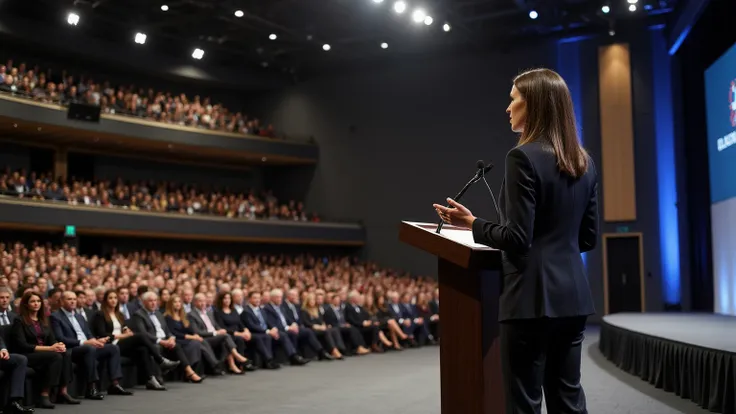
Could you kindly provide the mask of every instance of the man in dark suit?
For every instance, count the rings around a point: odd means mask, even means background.
[[[333,360],[334,358],[326,352],[312,330],[302,325],[298,321],[298,311],[296,319],[288,306],[283,301],[283,292],[279,289],[275,289],[270,292],[271,303],[265,306],[265,311],[267,314],[267,320],[271,320],[279,329],[279,331],[284,331],[290,338],[296,349],[298,349],[300,341],[305,341],[308,345],[318,356],[320,360]]]
[[[430,318],[430,331],[436,340],[439,340],[440,336],[440,331],[439,327],[440,321],[439,293],[439,289],[437,287],[432,294],[432,298],[429,302]]]
[[[409,338],[409,344],[413,347],[418,346],[418,343],[416,339],[420,326],[414,323],[413,319],[413,315],[404,308],[399,301],[399,296],[398,292],[393,291],[388,294],[389,303],[388,306],[388,310],[391,315],[397,322],[404,332]]]
[[[126,390],[119,384],[119,380],[123,377],[122,373],[119,348],[107,342],[107,338],[100,339],[94,338],[83,318],[75,313],[77,302],[76,293],[69,291],[65,291],[62,296],[60,309],[51,314],[51,323],[54,334],[59,341],[64,343],[74,362],[81,365],[85,371],[88,388],[85,398],[95,400],[100,400],[104,398],[103,394],[99,393],[96,383],[99,379],[97,371],[97,362],[106,361],[111,383],[107,394],[114,395],[133,395],[130,391]]]
[[[205,298],[204,294],[199,294],[199,300],[193,300],[192,307],[187,317],[190,322],[190,326],[194,333],[200,336],[204,339],[205,344],[202,344],[202,356],[217,375],[224,373],[221,368],[222,363],[221,360],[227,359],[232,356],[232,352],[236,349],[236,344],[233,338],[230,337],[225,329],[218,328],[212,311],[207,312],[205,309]],[[242,348],[245,349],[245,341],[242,337],[236,336],[237,340],[242,341]]]
[[[345,342],[351,345],[349,349],[359,355],[370,353],[360,332],[357,327],[353,326],[347,322],[342,309],[340,295],[336,292],[332,292],[330,298],[330,304],[323,305],[324,313],[323,318],[327,326],[339,328],[342,336]]]
[[[156,310],[158,298],[157,294],[151,291],[147,291],[140,298],[144,307],[135,312],[131,318],[131,328],[135,333],[147,335],[149,339],[161,347],[163,355],[170,359],[180,361],[180,365],[184,368],[185,374],[188,380],[194,382],[201,382],[202,379],[198,377],[192,368],[192,364],[201,359],[201,344],[197,341],[188,341],[184,347],[178,345],[175,338],[171,333],[163,316],[160,312]]]
[[[12,325],[13,321],[17,316],[17,314],[13,312],[11,299],[12,295],[10,288],[1,285],[0,290],[0,326],[8,326]]]
[[[401,301],[402,315],[406,318],[411,319],[413,324],[417,326],[415,333],[415,338],[420,345],[424,345],[428,340],[432,343],[434,343],[434,339],[430,335],[428,324],[423,318],[419,316],[415,305],[411,304],[411,297],[407,292],[401,295],[400,303]]]
[[[121,313],[126,321],[130,319],[133,313],[130,308],[129,303],[129,291],[127,287],[121,285],[117,290],[119,305],[119,309]]]
[[[142,301],[142,297],[145,293],[149,291],[149,287],[145,285],[142,285],[137,288],[136,292],[137,294],[134,300],[129,300],[128,305],[128,309],[131,315],[131,316],[144,307]],[[131,293],[129,290],[129,294]]]
[[[82,317],[85,321],[85,322],[89,323],[96,312],[90,308],[86,307],[86,298],[87,294],[84,290],[79,290],[74,293],[77,295],[77,306],[75,310],[75,313]]]
[[[27,367],[27,358],[21,354],[13,354],[9,353],[4,338],[9,325],[2,325],[0,328],[0,369],[5,375],[9,377],[9,387],[10,385],[9,400],[7,406],[3,409],[3,413],[11,414],[16,413],[33,413],[35,409],[23,407],[22,403],[24,396],[24,391]],[[7,315],[7,306],[10,302],[10,289],[4,286],[0,288],[0,309],[4,309],[0,318],[0,322],[4,317],[12,321]]]
[[[260,307],[261,293],[253,291],[249,295],[249,304],[240,315],[245,326],[251,331],[253,335],[266,335],[270,340],[269,342],[275,343],[282,347],[290,360],[291,364],[297,366],[304,365],[308,362],[297,354],[293,344],[287,335],[281,335],[278,328],[269,324],[264,312]],[[272,350],[268,349],[269,355],[265,356],[267,360],[267,368],[269,368],[269,360],[272,369],[274,364]]]
[[[384,350],[379,346],[378,339],[378,327],[374,324],[366,310],[359,305],[360,293],[355,290],[348,293],[348,304],[346,304],[344,312],[346,321],[352,326],[356,327],[361,333],[366,344],[369,344],[371,348],[374,352],[381,352]]]

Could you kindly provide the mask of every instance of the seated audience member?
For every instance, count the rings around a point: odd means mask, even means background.
[[[304,365],[308,362],[297,353],[294,345],[288,335],[282,335],[276,326],[270,325],[260,305],[261,294],[256,291],[251,291],[249,297],[249,304],[240,316],[244,324],[253,334],[268,335],[274,343],[282,347],[290,361],[291,365],[300,366]]]
[[[8,402],[2,412],[6,414],[33,413],[33,408],[23,407],[23,402],[26,378],[28,360],[26,356],[21,354],[10,353],[3,339],[5,334],[4,330],[0,336],[0,369],[9,379],[9,397]],[[10,326],[4,325],[8,328]]]
[[[116,297],[118,304],[120,314],[122,315],[125,321],[129,320],[132,314],[129,304],[129,291],[127,287],[123,286],[117,289]],[[103,301],[103,305],[107,302]]]
[[[150,390],[166,390],[156,376],[156,367],[154,363],[158,364],[162,372],[162,377],[167,372],[177,367],[181,363],[177,361],[172,361],[162,357],[159,350],[147,335],[136,334],[128,327],[118,305],[118,294],[113,290],[109,290],[105,293],[100,311],[95,314],[91,322],[91,331],[96,338],[108,338],[107,342],[117,346],[121,355],[130,358],[135,361],[139,369],[148,379],[145,387]]]
[[[368,312],[378,323],[379,328],[384,332],[388,332],[393,349],[398,350],[402,350],[400,342],[408,339],[408,337],[403,331],[396,320],[389,311],[386,302],[385,296],[381,293],[377,293],[372,303],[367,308]]]
[[[61,308],[61,303],[62,291],[57,288],[53,288],[48,293],[48,303],[49,307],[48,308],[50,313],[55,312]],[[46,292],[41,292],[37,292],[43,296]]]
[[[279,289],[275,289],[271,291],[271,303],[263,308],[267,315],[267,323],[270,319],[272,325],[278,327],[280,332],[284,333],[290,338],[295,349],[299,349],[300,344],[304,342],[317,354],[320,360],[333,360],[334,358],[324,349],[314,333],[311,329],[304,326],[299,322],[299,312],[296,312],[296,319],[293,315],[290,309],[283,301],[283,292]]]
[[[74,363],[81,365],[85,373],[88,389],[84,398],[95,400],[102,400],[105,396],[99,392],[96,385],[98,379],[97,364],[102,361],[106,362],[108,375],[110,376],[111,384],[108,390],[108,395],[132,395],[132,392],[126,390],[118,383],[122,376],[122,372],[119,349],[114,345],[107,343],[108,337],[98,339],[93,336],[86,323],[79,315],[75,314],[77,296],[72,291],[65,291],[62,297],[60,309],[51,314],[51,324],[55,337],[65,344],[66,348],[71,351],[71,358]]]
[[[234,374],[243,374],[238,365],[239,364],[253,368],[252,363],[244,356],[246,344],[246,340],[250,340],[250,332],[246,337],[245,332],[237,332],[237,335],[230,336],[227,331],[218,324],[213,311],[206,311],[205,304],[206,298],[204,294],[198,292],[194,297],[191,311],[187,315],[194,333],[202,337],[214,350],[223,349],[229,371]]]
[[[189,320],[184,310],[181,298],[177,294],[172,294],[166,304],[166,308],[164,314],[164,318],[171,333],[176,339],[177,344],[183,348],[186,348],[190,342],[200,342],[201,357],[205,362],[207,368],[216,375],[226,375],[222,369],[221,363],[217,358],[209,342],[204,341],[204,339],[193,331]]]
[[[9,287],[4,286],[0,286],[0,326],[8,326],[12,325],[13,321],[18,316],[13,311],[11,307],[12,301],[11,302],[12,293]]]
[[[418,315],[416,308],[411,302],[411,295],[404,293],[400,296],[401,306],[404,317],[411,320],[416,327],[415,334],[415,338],[419,345],[423,345],[429,340],[432,344],[435,341],[430,336],[428,325],[423,318]]]
[[[345,345],[342,339],[339,329],[334,327],[327,327],[321,314],[316,302],[316,295],[313,293],[307,293],[306,298],[303,302],[301,313],[301,321],[304,326],[313,330],[317,336],[322,342],[327,350],[335,359],[343,360],[344,358],[342,354],[345,350]]]
[[[388,339],[386,335],[387,331],[390,335],[387,324],[380,320],[379,319],[375,311],[374,298],[375,293],[369,290],[368,294],[360,294],[358,298],[358,304],[362,310],[366,312],[369,319],[377,329],[377,335],[379,340],[384,347],[393,347],[394,343]]]
[[[187,287],[182,290],[182,293],[181,298],[183,307],[186,314],[190,313],[192,309],[192,304],[194,293],[193,289],[191,287]]]
[[[264,333],[253,332],[246,326],[243,318],[243,314],[239,315],[232,307],[231,300],[231,294],[227,292],[220,293],[215,302],[214,309],[215,321],[218,326],[222,326],[231,337],[235,340],[239,338],[254,345],[256,350],[264,360],[264,366],[268,369],[278,369],[279,365],[273,359],[273,342],[271,336]],[[246,366],[246,370],[253,369]]]
[[[149,287],[146,285],[139,285],[136,290],[136,296],[135,300],[129,301],[128,307],[131,317],[139,310],[143,308],[142,296],[149,291]]]
[[[365,345],[363,337],[357,327],[350,325],[346,320],[342,309],[341,308],[340,297],[338,293],[333,292],[331,298],[331,304],[324,306],[324,313],[323,317],[328,326],[338,328],[345,341],[351,345],[351,351],[358,355],[363,355],[371,352]]]
[[[232,298],[233,302],[233,308],[239,316],[243,311],[244,307],[244,300],[243,291],[240,289],[234,289],[231,293]]]
[[[357,328],[361,333],[364,339],[365,343],[370,345],[371,349],[375,352],[382,352],[383,350],[378,343],[379,339],[379,330],[377,324],[373,321],[368,313],[360,304],[360,293],[353,289],[348,296],[348,304],[345,309],[345,320],[351,325]],[[383,339],[387,340],[384,335]]]
[[[201,383],[204,379],[196,374],[191,365],[190,361],[198,361],[201,355],[201,347],[199,342],[194,341],[190,341],[184,349],[178,345],[175,338],[171,333],[162,314],[157,310],[158,296],[153,291],[147,291],[141,298],[143,303],[143,307],[135,312],[131,318],[131,327],[135,333],[139,333],[146,336],[162,348],[162,354],[171,359],[179,361],[184,368],[185,379],[189,382],[194,383]]]
[[[438,330],[439,316],[433,314],[429,304],[428,295],[422,292],[417,294],[417,299],[415,307],[417,317],[423,321],[424,320],[425,332],[431,345],[436,343],[436,333]]]
[[[57,341],[47,319],[42,299],[39,294],[32,292],[27,292],[20,300],[18,307],[19,314],[13,323],[10,333],[11,350],[16,353],[22,354],[26,356],[29,367],[34,369],[41,383],[40,399],[35,406],[42,408],[55,408],[48,395],[52,388],[58,389],[57,403],[72,404],[80,404],[79,400],[72,398],[68,393],[67,388],[72,378],[72,370],[71,355],[67,353],[64,343]]]
[[[171,293],[168,289],[164,288],[160,289],[158,298],[157,309],[163,312],[165,311],[167,304],[170,299],[171,295]]]
[[[397,321],[408,338],[409,345],[413,347],[419,346],[416,339],[421,327],[413,322],[413,314],[405,309],[399,302],[399,294],[394,291],[388,293],[389,302],[388,309],[392,317]]]
[[[89,309],[84,306],[86,303],[87,292],[81,289],[74,292],[77,296],[77,307],[75,313],[82,317],[85,321],[89,322],[95,313],[95,311]]]

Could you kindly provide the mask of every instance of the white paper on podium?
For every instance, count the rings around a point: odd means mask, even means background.
[[[494,250],[490,247],[482,244],[475,243],[472,231],[468,230],[454,229],[449,229],[443,228],[439,234],[444,237],[452,240],[460,244],[476,249],[481,249]]]

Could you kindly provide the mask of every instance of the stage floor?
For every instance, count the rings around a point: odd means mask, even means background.
[[[603,316],[604,322],[615,327],[650,336],[716,350],[736,353],[736,327],[736,317],[713,314],[687,313],[668,313],[664,314],[650,313],[621,313]]]

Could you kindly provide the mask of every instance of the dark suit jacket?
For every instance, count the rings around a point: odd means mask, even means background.
[[[361,328],[363,327],[363,322],[372,318],[366,310],[359,306],[350,304],[346,304],[345,310],[344,311],[346,320],[350,325]]]
[[[281,331],[285,331],[288,329],[288,321],[286,313],[285,314],[282,310],[282,314],[287,322],[286,326],[282,323],[281,319],[275,309],[274,310],[275,305],[269,303],[262,308],[262,311],[269,329],[275,327]],[[282,309],[279,307],[280,311]]]
[[[38,344],[36,340],[36,333],[33,327],[24,323],[20,317],[18,317],[13,322],[9,336],[11,349],[11,352],[25,354],[29,354],[34,352],[35,348]],[[44,346],[50,346],[58,342],[50,326],[42,326],[42,337]]]
[[[300,326],[304,326],[301,320],[301,312],[300,305],[296,304],[291,304],[294,308],[293,310],[287,302],[283,301],[281,305],[281,310],[289,324],[295,323]]]
[[[240,315],[241,320],[245,326],[247,328],[253,333],[265,333],[266,331],[261,327],[260,322],[258,318],[255,313],[249,305],[245,305],[243,311]],[[264,319],[267,326],[268,326],[268,318],[264,310],[261,308],[261,313]]]
[[[500,302],[499,320],[580,316],[595,313],[591,292],[580,253],[591,250],[596,246],[598,227],[597,188],[597,173],[591,159],[588,170],[580,179],[574,179],[560,172],[555,155],[550,145],[536,142],[513,148],[507,155],[504,184],[499,196],[500,224],[477,218],[471,226],[475,242],[502,250],[503,284]]]
[[[111,321],[109,322],[106,320],[102,312],[96,312],[92,318],[89,325],[92,333],[96,338],[103,338],[108,337],[111,341],[115,339],[112,336],[114,327]],[[127,326],[126,321],[119,321],[122,326]]]
[[[339,327],[341,326],[340,322],[331,305],[325,304],[323,308],[324,310],[323,318],[326,324],[333,327]],[[342,323],[346,323],[344,311],[341,310]]]
[[[208,331],[205,323],[204,322],[197,309],[192,309],[192,311],[188,313],[188,318],[190,323],[190,327],[193,331],[195,333],[204,338],[214,336],[214,334]],[[207,314],[215,330],[223,329],[217,322],[213,311],[208,311]]]
[[[145,308],[141,308],[131,316],[130,327],[135,333],[139,333],[148,336],[152,342],[156,343],[157,339],[156,334],[156,328],[149,318],[148,313]],[[162,314],[156,310],[155,314],[166,336],[164,339],[167,339],[173,336],[167,325],[167,324]]]
[[[51,325],[55,336],[57,340],[62,342],[69,348],[80,346],[80,342],[76,335],[74,328],[71,323],[61,309],[54,312],[50,315]],[[75,313],[74,316],[81,328],[87,339],[94,338],[92,334],[83,318]]]

